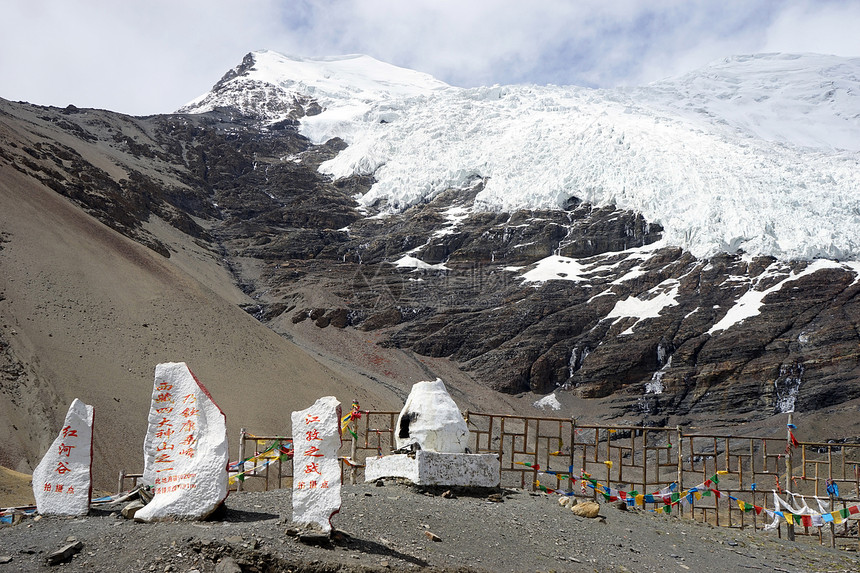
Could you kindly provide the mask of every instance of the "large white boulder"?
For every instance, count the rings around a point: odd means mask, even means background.
[[[182,519],[203,519],[215,510],[227,496],[227,476],[228,453],[226,417],[205,388],[196,378],[185,363],[163,363],[156,367],[149,421],[144,447],[144,464],[143,483],[153,488],[154,498],[134,515],[137,521],[152,521]]]
[[[34,471],[32,481],[38,512],[43,515],[84,515],[88,513],[92,495],[91,478],[93,422],[93,407],[85,404],[80,399],[75,399],[70,406],[59,434]]]
[[[395,446],[399,449],[417,444],[421,450],[446,453],[466,453],[469,434],[467,425],[456,404],[448,393],[442,380],[438,378],[434,381],[426,381],[415,383],[398,418],[395,435]]]
[[[331,517],[341,509],[341,477],[338,451],[341,446],[341,403],[333,396],[319,398],[310,408],[292,413],[291,418],[294,453],[293,466],[293,490],[292,495],[293,513],[292,518],[294,523],[327,533],[332,531]]]

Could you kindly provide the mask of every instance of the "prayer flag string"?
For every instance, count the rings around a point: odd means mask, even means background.
[[[777,517],[784,519],[789,524],[820,527],[826,523],[840,524],[851,515],[860,514],[860,504],[829,512],[813,513],[802,515],[786,511],[774,511],[742,500],[712,487],[719,483],[719,475],[727,474],[727,471],[718,471],[714,476],[697,486],[681,492],[672,491],[677,485],[673,483],[659,492],[643,495],[635,491],[627,492],[609,487],[583,473],[583,484],[603,495],[608,502],[623,500],[630,506],[638,505],[643,506],[647,503],[663,503],[663,506],[650,510],[656,513],[670,514],[674,505],[690,503],[703,497],[713,496],[719,499],[726,498],[736,503],[742,512],[755,512],[758,516],[763,512],[772,518]]]

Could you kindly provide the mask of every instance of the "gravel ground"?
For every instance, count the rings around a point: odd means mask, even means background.
[[[289,490],[233,493],[228,498],[225,511],[210,521],[143,524],[121,518],[116,507],[95,511],[85,518],[27,518],[17,525],[0,528],[0,573],[54,570],[120,572],[137,571],[219,573],[285,571],[311,572],[410,571],[661,571],[733,572],[738,571],[859,571],[858,552],[822,547],[803,537],[794,544],[771,533],[713,527],[688,520],[636,510],[622,511],[613,504],[603,505],[598,519],[579,518],[557,504],[557,497],[517,490],[504,490],[501,502],[489,500],[488,493],[455,493],[454,498],[390,482],[381,488],[370,484],[343,487],[343,511],[333,519],[337,532],[332,543],[326,546],[307,545],[288,535],[291,507]],[[79,540],[84,548],[67,563],[53,567],[46,566],[46,557],[55,550]]]

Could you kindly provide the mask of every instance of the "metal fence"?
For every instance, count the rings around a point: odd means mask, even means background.
[[[497,453],[501,462],[502,484],[533,489],[539,484],[551,489],[597,497],[598,491],[575,484],[574,479],[586,473],[606,486],[622,491],[657,492],[673,485],[678,493],[700,485],[719,473],[719,491],[726,496],[691,497],[689,503],[676,505],[677,513],[720,526],[760,529],[771,522],[765,512],[748,511],[757,507],[774,509],[773,491],[785,499],[790,491],[816,511],[834,511],[860,503],[860,444],[830,442],[820,443],[795,441],[793,437],[773,438],[685,432],[679,427],[608,426],[579,424],[573,419],[515,416],[465,412],[472,435],[473,451]],[[857,521],[852,519],[830,527],[832,545],[840,538],[852,539],[860,543]],[[816,535],[822,540],[822,528],[803,526],[786,532],[790,535]],[[839,496],[830,495],[825,487],[828,483],[837,485]],[[655,509],[664,505],[661,500],[650,506]],[[786,525],[780,524],[778,530],[781,536]],[[737,501],[744,501],[744,510]]]
[[[618,491],[649,493],[672,487],[682,493],[719,474],[719,491],[727,496],[696,498],[676,507],[675,513],[719,526],[760,529],[771,521],[765,512],[749,511],[753,507],[774,509],[773,491],[785,499],[791,491],[816,511],[834,511],[860,503],[860,443],[798,442],[789,431],[785,438],[685,432],[683,428],[578,424],[575,419],[491,414],[467,411],[463,414],[470,430],[470,451],[474,453],[497,453],[500,459],[502,486],[535,489],[541,487],[593,498],[600,494],[580,479],[583,474]],[[238,463],[230,467],[231,482],[237,490],[290,487],[292,483],[291,438],[283,436],[258,436],[241,429]],[[366,458],[389,454],[394,448],[394,434],[399,411],[364,411],[350,426],[355,435],[345,434],[340,454],[342,477],[352,482],[363,481],[363,470]],[[840,538],[860,543],[857,518],[828,526],[832,546]],[[816,535],[822,543],[822,527],[790,527],[781,522],[778,534]],[[839,496],[827,492],[827,484],[835,484]],[[645,509],[656,509],[664,504],[659,500]],[[745,512],[737,501],[748,504]]]

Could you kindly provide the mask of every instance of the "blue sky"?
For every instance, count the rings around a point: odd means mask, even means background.
[[[485,0],[85,0],[5,0],[3,11],[4,31],[0,38],[0,97],[45,105],[99,107],[134,114],[167,113],[206,91],[249,51],[265,48],[296,56],[325,56],[360,52],[393,64],[426,72],[448,83],[461,86],[528,83],[605,87],[640,84],[685,72],[730,55],[761,52],[815,52],[860,58],[860,0],[583,0],[559,1]]]

